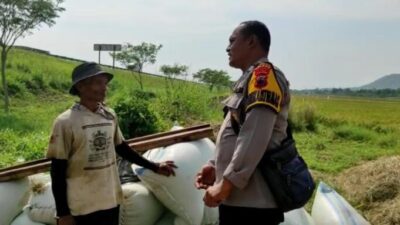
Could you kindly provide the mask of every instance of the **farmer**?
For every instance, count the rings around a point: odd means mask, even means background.
[[[102,103],[106,96],[107,86],[113,75],[104,71],[95,63],[83,63],[74,69],[72,75],[73,86],[69,89],[70,94],[79,96],[80,101],[57,117],[54,123],[48,148],[47,157],[51,159],[51,170],[52,188],[56,206],[58,225],[118,225],[119,209],[123,196],[116,165],[116,153],[134,163],[166,176],[174,175],[175,162],[169,161],[158,163],[150,162],[131,149],[125,141],[119,128],[116,113]]]
[[[278,209],[275,201],[268,186],[257,167],[266,150],[278,147],[287,136],[286,132],[289,104],[290,100],[288,82],[283,73],[269,61],[268,56],[270,45],[270,34],[268,28],[262,23],[258,21],[247,21],[242,23],[234,30],[229,39],[229,45],[226,50],[229,56],[229,63],[232,67],[241,69],[243,74],[235,84],[233,92],[229,98],[224,101],[226,115],[218,135],[216,143],[216,157],[202,168],[196,179],[196,187],[200,189],[206,189],[204,200],[205,204],[211,207],[219,207],[220,225],[249,224],[275,225],[284,220],[282,210]]]

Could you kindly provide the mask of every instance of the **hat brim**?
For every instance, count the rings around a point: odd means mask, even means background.
[[[76,84],[79,83],[79,82],[89,78],[92,77],[100,75],[106,75],[109,83],[112,79],[113,79],[114,75],[110,73],[103,71],[99,71],[101,72],[98,72],[92,75],[88,76],[76,81],[71,87],[69,91],[70,94],[73,95],[78,95],[78,91],[76,87]]]

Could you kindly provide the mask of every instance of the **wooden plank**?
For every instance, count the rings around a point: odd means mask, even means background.
[[[200,129],[207,128],[211,127],[210,124],[202,124],[204,125],[199,125],[191,127],[173,131],[164,132],[148,135],[140,137],[134,138],[127,140],[127,141],[129,144],[133,142],[143,141],[146,140],[161,137],[174,134],[181,133],[188,131],[196,130]]]
[[[193,141],[199,139],[213,136],[213,132],[212,128],[208,125],[201,125],[199,126],[192,127],[185,129],[161,133],[142,137],[129,140],[128,145],[134,150],[140,152],[144,152],[150,149],[167,146],[181,142]],[[0,169],[0,182],[18,179],[35,174],[45,172],[49,170],[51,163],[50,159],[39,159],[41,160],[32,161],[24,163],[14,166],[2,169]]]
[[[40,162],[34,161],[29,162],[29,165],[21,164],[18,168],[9,170],[5,170],[1,172],[0,173],[0,182],[1,182],[18,179],[35,174],[49,171],[51,163],[50,159],[46,159],[44,160],[40,160]]]
[[[213,136],[213,131],[211,127],[207,128],[205,128],[197,130],[188,131],[161,137],[154,139],[145,140],[141,141],[135,142],[130,143],[129,146],[133,149],[138,152],[143,152],[153,148],[162,147],[170,145],[181,142],[184,142],[191,141]]]
[[[41,160],[36,160],[13,166],[1,169],[0,168],[0,173],[6,171],[14,169],[18,169],[22,167],[26,167],[28,166],[35,165],[45,162],[49,161],[49,159],[39,159]]]

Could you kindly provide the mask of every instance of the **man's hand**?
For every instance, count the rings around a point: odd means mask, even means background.
[[[65,216],[63,216],[58,219],[57,221],[57,225],[76,225],[75,218],[74,220],[73,216],[69,215]]]
[[[208,207],[216,207],[224,200],[229,197],[233,188],[233,184],[228,180],[224,178],[223,181],[208,188],[207,189],[204,197],[203,200]]]
[[[216,178],[215,177],[215,167],[214,167],[210,165],[204,165],[201,170],[197,173],[196,177],[195,186],[198,189],[206,189],[212,185],[214,184]]]
[[[175,176],[174,168],[178,168],[174,163],[173,161],[164,161],[166,162],[157,163],[158,168],[156,172],[158,174],[163,175],[169,177],[171,175]]]

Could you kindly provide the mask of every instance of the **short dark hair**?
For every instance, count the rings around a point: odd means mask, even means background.
[[[266,52],[269,52],[271,42],[271,38],[269,30],[265,24],[259,21],[254,20],[250,21],[245,21],[239,24],[243,26],[240,32],[248,37],[248,36],[252,35],[256,36],[260,44]]]

